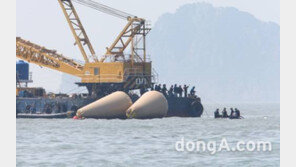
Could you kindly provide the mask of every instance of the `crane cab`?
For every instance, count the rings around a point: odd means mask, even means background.
[[[86,86],[90,92],[95,92],[99,93],[106,92],[111,92],[115,90],[119,90],[126,91],[144,88],[150,88],[152,87],[155,76],[152,72],[151,62],[132,62],[126,61],[128,62],[97,62],[89,63],[85,64],[83,71],[83,75],[81,77],[81,82],[76,84],[80,86]]]

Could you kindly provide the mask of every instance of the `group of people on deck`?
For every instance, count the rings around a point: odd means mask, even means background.
[[[193,86],[188,95],[188,90],[189,86],[185,85],[181,86],[181,85],[178,86],[177,84],[173,85],[168,89],[167,90],[166,84],[160,85],[162,84],[159,84],[152,87],[152,90],[158,91],[162,93],[166,96],[173,97],[186,97],[190,96],[191,97],[195,97],[196,95],[195,96],[196,90],[195,92],[195,87]]]
[[[222,112],[222,114],[219,113],[219,109],[216,109],[216,111],[214,113],[215,118],[231,118],[229,119],[241,118],[240,112],[236,107],[235,109],[231,108],[230,107],[231,112],[229,116],[225,107]]]

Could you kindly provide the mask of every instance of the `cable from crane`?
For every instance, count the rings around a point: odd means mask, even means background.
[[[72,1],[82,5],[85,6],[89,7],[104,13],[117,17],[123,19],[127,19],[131,17],[137,17],[133,15],[116,9],[110,7],[102,4],[95,1],[89,0],[72,0]]]

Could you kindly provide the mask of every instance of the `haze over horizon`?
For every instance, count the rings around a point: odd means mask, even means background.
[[[174,13],[168,13],[159,18],[147,39],[154,67],[160,76],[160,83],[164,83],[169,85],[178,84],[189,84],[196,87],[198,95],[205,101],[212,102],[222,102],[226,103],[233,102],[279,102],[280,58],[280,43],[279,26],[274,23],[260,21],[248,13],[240,11],[232,7],[215,7],[206,3],[200,3],[196,4],[188,4],[181,7]]]

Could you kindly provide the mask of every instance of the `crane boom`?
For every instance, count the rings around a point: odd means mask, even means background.
[[[95,54],[95,52],[86,33],[84,28],[73,5],[71,1],[72,0],[58,0],[59,3],[62,9],[68,23],[70,27],[72,33],[74,37],[76,42],[74,43],[78,45],[78,46],[86,63],[89,63],[89,60],[86,52],[84,48],[84,45],[87,45],[89,51],[91,55],[95,62],[99,61],[98,60]]]
[[[16,57],[23,60],[45,67],[49,68],[75,76],[81,77],[83,73],[83,66],[80,64],[71,59],[67,58],[60,54],[56,53],[56,51],[47,49],[44,47],[35,44],[29,41],[24,40],[17,36],[16,41]]]

